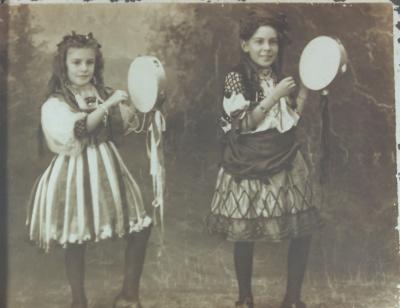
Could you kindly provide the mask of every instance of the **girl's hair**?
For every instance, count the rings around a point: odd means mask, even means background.
[[[287,37],[288,26],[285,15],[281,13],[273,14],[267,14],[259,15],[255,12],[250,12],[246,19],[240,21],[239,37],[241,40],[248,41],[261,26],[270,26],[276,30],[278,38],[279,52],[276,61],[272,64],[272,69],[279,80],[281,77],[281,70],[284,50],[286,45],[290,42],[288,36]],[[257,66],[253,62],[246,53],[242,49],[241,54],[241,59],[235,70],[242,75],[242,80],[245,91],[244,95],[246,98],[254,101],[256,98],[256,93],[260,90],[258,72]]]
[[[70,83],[68,79],[66,62],[67,54],[69,48],[92,48],[95,52],[95,67],[92,82],[101,98],[106,99],[111,94],[112,90],[104,86],[103,75],[104,62],[102,54],[100,50],[101,46],[94,37],[92,33],[86,35],[76,34],[73,30],[72,33],[64,36],[61,42],[57,44],[57,51],[53,60],[53,73],[48,83],[45,101],[52,96],[61,96],[72,108],[77,109],[78,105],[73,94],[70,89],[69,85]],[[43,131],[40,123],[39,122],[38,135],[38,151],[40,156],[44,150],[43,141]]]
[[[57,44],[57,51],[54,57],[53,64],[53,72],[48,84],[46,96],[46,99],[53,95],[61,95],[71,107],[78,108],[73,95],[68,86],[70,82],[68,80],[66,63],[67,53],[70,48],[90,48],[94,50],[95,54],[95,67],[92,82],[98,91],[100,96],[105,99],[107,95],[103,80],[103,74],[104,62],[102,54],[100,50],[101,46],[94,37],[92,33],[86,35],[76,34],[73,30],[72,33],[64,36],[61,42]]]

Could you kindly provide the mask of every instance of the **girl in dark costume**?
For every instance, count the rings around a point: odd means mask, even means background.
[[[265,16],[261,17],[254,15],[240,25],[240,40],[242,52],[241,62],[226,75],[221,123],[224,131],[222,161],[211,206],[211,212],[207,219],[208,227],[211,233],[221,234],[229,240],[234,242],[234,261],[239,290],[239,297],[235,307],[254,307],[251,286],[254,241],[268,241],[276,242],[289,238],[287,289],[281,308],[306,308],[300,298],[301,288],[306,266],[310,245],[312,232],[321,226],[321,220],[317,208],[313,205],[311,185],[308,168],[300,151],[296,136],[296,126],[303,110],[308,91],[302,84],[295,101],[290,99],[297,87],[293,78],[281,76],[281,66],[284,47],[288,41],[286,36],[287,24],[284,15]]]

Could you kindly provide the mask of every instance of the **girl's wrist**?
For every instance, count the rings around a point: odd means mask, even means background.
[[[270,108],[268,108],[268,107],[261,104],[260,103],[259,108],[261,111],[262,112],[265,114],[268,113],[268,112]]]
[[[109,110],[106,105],[107,104],[102,104],[97,107],[100,108],[103,112],[103,123],[105,127],[107,124],[107,122],[109,114]]]
[[[107,111],[113,104],[113,103],[110,99],[106,101],[101,105],[106,108],[107,108]]]
[[[267,98],[260,102],[259,106],[260,110],[264,113],[267,113],[278,100],[277,98],[276,100],[276,96],[272,95],[268,97]]]
[[[279,101],[280,98],[281,97],[274,94],[273,94],[271,95],[270,95],[268,100],[266,100],[268,105],[271,105],[269,104],[273,105]]]
[[[307,99],[308,95],[305,93],[299,93],[297,96],[297,100],[303,101]]]
[[[276,93],[272,92],[270,96],[272,101],[275,102],[277,102],[280,98],[282,96]]]
[[[105,103],[103,104],[101,104],[97,107],[100,109],[106,114],[109,112],[109,106]]]

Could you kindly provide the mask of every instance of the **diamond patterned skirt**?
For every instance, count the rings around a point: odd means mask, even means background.
[[[323,225],[318,209],[313,204],[313,197],[309,171],[302,155],[299,151],[290,169],[282,171],[270,177],[267,182],[256,179],[243,179],[238,181],[222,168],[219,170],[216,187],[211,206],[211,212],[206,219],[207,227],[210,233],[219,234],[231,241],[276,241],[308,235]]]

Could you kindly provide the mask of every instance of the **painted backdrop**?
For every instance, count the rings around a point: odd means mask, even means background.
[[[297,78],[299,55],[308,41],[318,35],[329,35],[339,37],[348,51],[350,70],[330,87],[331,143],[330,182],[323,187],[315,186],[319,205],[328,224],[314,238],[304,289],[304,297],[311,307],[394,307],[398,264],[397,257],[395,162],[395,139],[392,16],[392,6],[387,4],[224,4],[138,4],[129,5],[35,5],[12,7],[10,13],[8,91],[8,203],[9,307],[68,307],[69,291],[64,273],[62,250],[56,250],[46,256],[26,241],[25,218],[26,202],[35,179],[49,163],[52,155],[48,152],[38,155],[37,130],[44,91],[51,72],[52,55],[59,40],[71,30],[81,33],[91,32],[100,41],[105,58],[105,81],[112,87],[126,89],[127,70],[131,61],[138,55],[154,54],[164,63],[168,77],[168,97],[165,106],[167,125],[165,153],[167,167],[166,226],[163,243],[156,227],[152,235],[143,277],[143,302],[146,307],[231,307],[237,295],[231,244],[205,234],[203,219],[209,208],[218,168],[219,153],[217,120],[221,107],[222,84],[226,71],[239,60],[238,21],[250,10],[266,11],[278,10],[287,14],[292,42],[285,55],[284,72]],[[121,283],[123,240],[90,245],[87,254],[87,291],[93,308],[109,307]],[[255,262],[254,292],[260,307],[273,307],[279,303],[284,292],[286,243],[272,245],[260,244],[256,247]],[[143,190],[149,204],[152,196],[144,134],[127,136],[121,147],[123,156]],[[300,137],[314,172],[318,176],[320,120],[319,97],[315,92],[310,98],[300,125]]]

